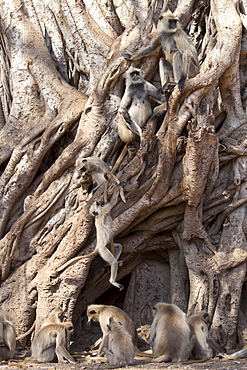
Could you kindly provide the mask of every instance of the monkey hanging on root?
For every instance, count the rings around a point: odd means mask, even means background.
[[[96,246],[93,252],[87,255],[79,256],[73,258],[67,262],[57,269],[57,273],[58,272],[62,271],[72,263],[81,259],[89,258],[95,256],[99,254],[111,267],[110,283],[115,286],[122,290],[124,289],[124,286],[116,282],[117,275],[118,269],[118,265],[122,267],[122,261],[117,261],[122,251],[122,245],[114,243],[112,236],[111,238],[112,220],[110,213],[111,209],[116,205],[119,193],[121,187],[116,188],[113,194],[111,199],[108,203],[101,205],[95,201],[91,206],[89,211],[91,215],[95,217],[96,237]],[[110,244],[111,251],[106,247]]]
[[[159,67],[160,69],[160,76],[162,87],[168,83],[175,81],[178,85],[179,90],[182,90],[186,79],[194,77],[195,75],[199,73],[199,65],[197,52],[191,40],[184,31],[181,26],[177,17],[169,11],[161,15],[157,28],[149,45],[142,48],[132,55],[126,54],[123,55],[126,59],[133,60],[139,59],[149,54],[153,51],[159,48],[161,49],[165,58],[161,58]]]

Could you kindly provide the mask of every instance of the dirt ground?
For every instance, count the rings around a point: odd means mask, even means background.
[[[247,370],[247,359],[233,360],[229,360],[216,358],[203,362],[173,363],[151,363],[149,359],[136,357],[133,365],[119,366],[109,366],[106,361],[106,357],[93,357],[93,352],[77,352],[69,351],[78,363],[72,364],[68,363],[64,364],[52,363],[39,363],[31,362],[28,358],[30,355],[29,351],[20,350],[15,357],[15,359],[7,362],[2,362],[0,365],[0,370],[10,369],[15,370],[19,369],[28,370],[36,370],[40,369],[45,370],[77,370],[81,369],[90,370],[119,369],[138,370],[152,370],[156,369],[183,370],[209,370],[213,369],[218,370]]]
[[[71,355],[76,359],[77,363],[73,364],[67,363],[63,364],[59,364],[55,362],[51,363],[37,363],[33,362],[28,359],[31,356],[30,349],[17,348],[16,352],[15,359],[5,362],[4,361],[0,363],[0,370],[4,370],[8,369],[15,370],[19,369],[28,370],[80,370],[78,369],[87,370],[121,369],[136,370],[152,370],[156,369],[183,370],[209,370],[213,369],[218,370],[247,370],[247,358],[238,360],[229,360],[217,358],[203,362],[190,361],[186,363],[152,363],[150,358],[135,357],[135,361],[132,365],[120,366],[109,366],[105,357],[96,357],[97,349],[89,350],[88,345],[94,343],[102,335],[98,325],[94,322],[90,332],[86,332],[84,331],[82,336],[77,337],[75,341],[71,342],[70,351]],[[146,325],[141,328],[138,332],[139,338],[138,347],[143,351],[152,352],[147,345],[147,339],[149,336],[149,332],[150,326]]]
[[[115,369],[142,370],[162,369],[177,370],[177,369],[182,370],[208,370],[212,369],[219,370],[238,370],[247,369],[247,359],[242,359],[237,361],[233,361],[220,359],[215,359],[202,363],[195,363],[191,364],[183,363],[176,364],[170,363],[160,363],[162,364],[147,363],[147,360],[141,359],[136,359],[134,365],[115,367],[117,366],[110,366],[107,364],[105,359],[83,358],[77,357],[78,364],[69,364],[47,363],[42,363],[38,364],[30,362],[26,362],[22,361],[18,362],[12,360],[7,363],[2,362],[0,366],[0,370],[10,369],[15,370],[19,369],[28,370],[35,370],[39,369],[46,370],[69,370],[67,369],[76,370],[83,369],[87,370],[92,369],[98,370],[109,369]]]

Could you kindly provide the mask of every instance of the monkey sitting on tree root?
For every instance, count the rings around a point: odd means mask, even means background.
[[[131,67],[125,72],[125,78],[126,84],[125,91],[118,110],[118,132],[122,141],[126,143],[118,159],[113,167],[112,172],[115,172],[119,166],[127,152],[129,144],[142,135],[142,127],[145,125],[152,114],[152,109],[150,99],[151,98],[160,104],[166,100],[165,95],[161,95],[155,87],[144,79],[142,69]]]
[[[128,332],[123,326],[121,322],[117,321],[116,322],[111,316],[107,325],[108,333],[108,348],[103,348],[107,358],[109,365],[128,365],[134,363],[135,349],[131,336]]]
[[[139,59],[149,54],[153,51],[159,48],[162,50],[165,58],[161,58],[159,64],[161,84],[163,88],[167,84],[169,87],[169,83],[174,81],[178,83],[179,90],[182,90],[186,79],[194,77],[195,75],[199,73],[199,65],[197,52],[191,40],[184,31],[181,26],[177,17],[169,11],[164,13],[160,17],[156,31],[149,45],[142,48],[132,55],[126,54],[123,55],[126,59],[133,60]]]
[[[59,363],[66,363],[64,362],[77,363],[74,359],[69,353],[66,348],[67,346],[67,338],[68,332],[73,331],[73,324],[70,322],[61,322],[60,319],[63,312],[60,308],[51,311],[48,316],[46,320],[41,325],[40,329],[34,337],[31,344],[31,351],[32,359],[36,361],[43,362],[51,362],[57,357]]]
[[[93,252],[87,255],[75,257],[70,260],[57,269],[57,273],[58,272],[62,271],[72,263],[81,259],[89,258],[93,256],[100,255],[111,267],[110,283],[115,286],[122,290],[124,289],[124,286],[116,282],[117,275],[118,269],[118,265],[122,266],[122,261],[117,261],[122,251],[122,245],[114,243],[112,236],[111,238],[112,220],[110,213],[111,209],[116,205],[119,193],[120,185],[114,192],[111,199],[108,203],[101,205],[95,201],[91,206],[89,211],[91,215],[95,217],[96,237],[96,246]],[[107,248],[107,245],[110,245],[111,251]]]

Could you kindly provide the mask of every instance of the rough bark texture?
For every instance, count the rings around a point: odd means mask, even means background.
[[[247,3],[242,0],[127,1],[118,8],[110,1],[92,0],[76,1],[72,0],[36,1],[3,0],[0,5],[0,55],[1,59],[0,114],[0,208],[1,212],[0,225],[0,302],[3,307],[15,312],[14,318],[18,334],[27,330],[36,318],[37,327],[50,309],[62,302],[69,318],[78,323],[83,319],[87,305],[94,302],[116,304],[128,311],[138,326],[151,323],[151,306],[161,300],[173,302],[189,313],[207,309],[212,320],[211,332],[217,341],[228,349],[243,344],[242,332],[246,330],[246,259],[247,253],[246,228],[246,85],[246,22]],[[118,280],[126,287],[122,293],[109,284],[109,266],[99,257],[77,261],[59,274],[56,269],[73,257],[91,252],[95,246],[94,220],[88,212],[93,200],[103,200],[103,186],[92,195],[90,182],[84,181],[75,165],[77,157],[99,156],[113,166],[123,147],[117,133],[117,112],[124,89],[124,73],[131,63],[122,57],[122,53],[131,53],[149,42],[150,34],[156,26],[159,15],[167,6],[176,13],[197,47],[201,67],[199,75],[187,81],[181,93],[176,86],[170,97],[167,112],[147,122],[139,144],[123,161],[116,174],[123,184],[127,203],[120,200],[111,213],[113,220],[112,237],[123,245],[122,259],[125,264],[119,269]],[[158,53],[131,64],[142,67],[146,79],[159,85],[157,78]],[[109,199],[113,191],[113,185],[107,189]]]

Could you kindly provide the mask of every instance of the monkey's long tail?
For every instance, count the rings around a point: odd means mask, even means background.
[[[61,272],[63,270],[67,267],[74,262],[82,259],[89,258],[93,256],[98,255],[98,250],[94,250],[94,251],[87,255],[79,256],[75,257],[68,261],[64,264],[55,270],[58,272]]]
[[[143,352],[141,351],[137,348],[136,349],[136,353],[135,351],[136,356],[149,358],[153,358],[153,355],[150,353]]]
[[[35,328],[36,320],[34,322],[28,331],[22,334],[17,337],[16,338],[17,341],[23,339],[30,334],[31,334],[31,333],[34,329]]]
[[[164,355],[159,356],[161,357],[155,358],[151,361],[154,362],[158,362],[156,363],[165,362],[169,362],[171,361],[171,357],[168,355],[166,354]]]
[[[128,150],[128,148],[126,144],[125,145],[122,151],[114,165],[112,169],[112,172],[115,172],[118,168],[126,154]]]
[[[111,172],[105,172],[104,176],[108,181],[108,178],[112,177],[116,182],[119,185],[121,183],[119,179]],[[126,201],[123,188],[122,185],[119,190],[120,195],[123,202],[126,203]],[[115,165],[117,163],[116,161]]]

